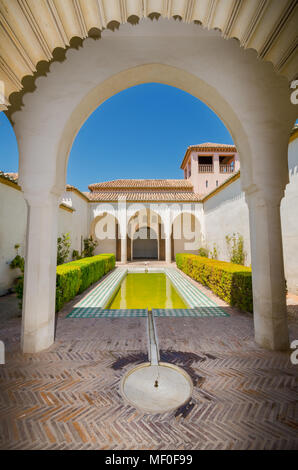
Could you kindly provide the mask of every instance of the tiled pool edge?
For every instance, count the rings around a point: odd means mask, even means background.
[[[100,308],[104,309],[105,305],[109,302],[123,280],[127,273],[127,268],[122,268],[118,267],[112,272],[96,286],[85,296],[76,304],[74,305],[74,309]]]
[[[122,317],[126,316],[135,317],[143,317],[147,316],[146,310],[142,309],[109,309],[105,308],[113,297],[127,273],[141,273],[147,270],[151,273],[165,273],[179,294],[184,300],[190,308],[186,309],[153,309],[152,311],[154,316],[193,316],[197,317],[218,316],[231,316],[203,293],[187,279],[183,276],[177,268],[170,268],[164,267],[160,268],[126,267],[118,267],[103,280],[90,292],[78,302],[67,316],[67,318],[89,318]]]

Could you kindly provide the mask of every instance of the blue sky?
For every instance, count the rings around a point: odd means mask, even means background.
[[[219,142],[228,144],[233,142],[229,132],[215,113],[203,103],[187,93],[166,85],[151,83],[130,88],[114,96],[99,106],[82,127],[76,138],[69,159],[67,181],[84,192],[91,183],[121,178],[183,178],[180,165],[188,145],[197,144],[208,141]],[[7,172],[14,172],[18,170],[18,151],[14,132],[3,111],[0,115],[0,170]]]

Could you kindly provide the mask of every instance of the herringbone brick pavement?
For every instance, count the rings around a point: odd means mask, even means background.
[[[298,367],[290,364],[289,353],[272,353],[258,348],[253,341],[252,317],[229,308],[230,318],[157,318],[156,322],[161,359],[182,366],[190,375],[194,383],[194,393],[188,405],[172,412],[152,415],[137,410],[124,401],[119,390],[120,381],[127,370],[147,359],[146,318],[65,319],[65,312],[58,316],[56,342],[48,351],[34,355],[22,355],[19,349],[20,331],[20,319],[13,319],[0,326],[1,338],[6,342],[6,365],[0,367],[1,388],[0,401],[0,448],[5,449],[204,449],[298,449],[297,377]],[[298,325],[291,325],[291,336],[298,338]]]

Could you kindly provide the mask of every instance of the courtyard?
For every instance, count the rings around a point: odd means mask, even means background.
[[[0,139],[0,448],[4,450],[280,450],[297,450],[298,266],[298,217],[297,27],[298,3],[294,0],[268,1],[150,0],[31,1],[0,0]]]
[[[231,316],[215,318],[161,317],[155,319],[161,360],[180,366],[189,374],[193,382],[193,393],[189,402],[182,407],[169,412],[156,414],[146,413],[133,407],[122,398],[119,385],[126,372],[138,364],[148,361],[146,318],[67,318],[74,305],[91,291],[93,286],[66,305],[57,315],[55,343],[48,350],[35,354],[21,354],[20,345],[21,319],[12,314],[0,326],[6,346],[6,365],[1,370],[1,449],[112,449],[116,450],[149,449],[179,450],[202,449],[292,449],[298,448],[297,425],[296,366],[290,363],[290,351],[276,352],[267,351],[257,346],[254,340],[252,315],[238,311],[216,297],[205,287],[199,286],[200,290]],[[298,338],[298,298],[292,295],[288,300],[288,311],[290,339]],[[12,297],[6,296],[11,304],[17,301]],[[153,265],[166,265],[154,261]],[[1,297],[1,307],[6,297]],[[144,263],[132,263],[138,267]]]

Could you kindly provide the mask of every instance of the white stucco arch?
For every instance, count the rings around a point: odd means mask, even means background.
[[[130,252],[131,260],[135,259],[134,258],[134,241],[135,233],[141,229],[148,228],[156,234],[157,238],[157,258],[160,259],[160,243],[159,237],[164,235],[164,231],[165,223],[164,216],[163,212],[160,207],[156,205],[144,204],[139,204],[128,204],[127,211],[127,235],[129,238],[131,245]],[[154,217],[156,220],[152,221]]]
[[[199,216],[198,211],[183,206],[178,214],[177,212],[171,221],[172,231],[172,257],[175,261],[175,256],[177,253],[186,252],[196,254],[198,254],[198,249],[202,246],[204,239],[202,231],[201,219]]]
[[[118,260],[118,256],[117,241],[119,235],[117,227],[119,227],[119,220],[116,212],[113,208],[106,207],[106,210],[102,209],[101,211],[99,207],[94,211],[94,217],[91,221],[90,226],[90,234],[93,239],[97,241],[97,245],[94,252],[95,254],[108,253],[114,253],[116,257],[116,260]],[[101,206],[109,206],[108,204],[104,204]]]
[[[165,225],[166,221],[165,218],[164,213],[160,206],[156,204],[142,203],[133,203],[127,205],[127,225],[129,225],[134,217],[136,216],[141,212],[149,211],[151,215],[155,215],[161,223]]]
[[[241,49],[236,41],[222,39],[219,33],[205,30],[197,25],[189,25],[169,20],[154,22],[143,20],[138,26],[123,25],[115,32],[105,31],[100,43],[88,37],[80,51],[68,49],[66,62],[51,64],[49,75],[36,79],[37,90],[23,97],[24,106],[22,111],[14,114],[15,127],[20,147],[20,180],[24,190],[28,185],[26,176],[30,166],[37,167],[34,154],[38,152],[39,140],[44,140],[45,127],[49,146],[43,144],[44,158],[42,163],[51,179],[46,182],[40,177],[40,185],[51,184],[51,191],[61,191],[64,186],[68,156],[74,139],[79,129],[92,112],[104,101],[124,89],[141,83],[156,82],[172,85],[190,93],[200,99],[215,111],[229,129],[240,154],[243,181],[246,188],[258,177],[253,174],[253,161],[257,143],[256,134],[263,131],[258,124],[266,122],[268,128],[278,132],[281,125],[289,130],[294,120],[293,107],[290,103],[288,84],[286,78],[276,75],[271,64],[258,61],[254,51]],[[36,148],[31,148],[31,160],[28,156],[24,165],[22,156],[29,151],[28,142],[24,140],[24,134],[37,137]],[[282,175],[286,185],[288,172],[284,171]],[[163,46],[156,47],[156,38]],[[157,35],[154,42],[149,39]],[[137,41],[138,47],[131,47]],[[51,122],[56,123],[52,129]],[[55,157],[56,165],[52,167]]]
[[[271,61],[274,65],[276,71],[291,79],[295,79],[297,68],[297,57],[293,46],[295,39],[295,24],[297,24],[297,11],[295,1],[271,1],[261,2],[252,0],[229,3],[225,0],[213,2],[206,0],[148,0],[144,1],[136,0],[86,0],[79,5],[75,2],[51,2],[51,7],[48,12],[41,1],[30,2],[30,8],[20,8],[18,0],[3,0],[2,19],[6,26],[1,39],[3,44],[1,55],[0,80],[4,82],[4,102],[0,104],[0,109],[4,109],[11,101],[16,108],[19,103],[15,99],[16,92],[23,92],[31,81],[29,77],[36,73],[42,73],[45,62],[49,61],[65,48],[79,43],[88,36],[99,38],[107,27],[113,30],[126,23],[137,24],[142,18],[150,18],[155,20],[159,18],[173,18],[188,24],[199,24],[209,30],[217,30],[223,38],[235,38],[242,48],[255,50],[260,60]],[[14,47],[10,47],[13,40]]]
[[[115,222],[119,224],[119,220],[117,216],[116,212],[110,209],[111,210],[101,210],[103,211],[98,210],[91,221],[90,226],[90,235],[92,236],[96,236],[95,232],[97,223],[101,220],[106,218],[106,216],[110,217],[115,220]]]
[[[113,216],[117,219],[117,211],[113,205],[108,203],[97,203],[99,204],[94,204],[94,207],[92,207],[92,218],[94,219],[100,216],[104,213],[107,213]]]
[[[188,25],[169,20],[154,22],[143,20],[138,26],[124,25],[116,32],[105,31],[100,43],[88,38],[81,49],[67,51],[67,60],[62,63],[52,63],[49,75],[37,79],[35,92],[24,95],[24,108],[13,115],[20,152],[19,180],[29,205],[29,218],[24,297],[23,350],[34,352],[50,345],[53,340],[53,320],[55,277],[56,208],[58,199],[64,190],[68,157],[74,139],[79,129],[94,109],[107,99],[125,88],[146,82],[157,82],[175,86],[196,96],[213,109],[230,130],[240,156],[242,182],[250,207],[250,215],[255,312],[256,340],[265,347],[276,349],[287,347],[287,327],[285,317],[285,303],[279,205],[285,186],[288,182],[287,153],[288,138],[295,118],[295,108],[290,102],[290,92],[287,79],[276,74],[271,63],[258,62],[255,51],[241,49],[235,40],[223,40],[219,33],[206,30],[196,25]],[[51,234],[46,230],[50,222],[53,229]],[[37,319],[40,308],[42,304],[43,316]],[[43,235],[38,237],[36,221]],[[33,299],[32,292],[38,283],[37,292]],[[41,302],[39,291],[44,293]],[[43,253],[42,262],[38,255]]]

